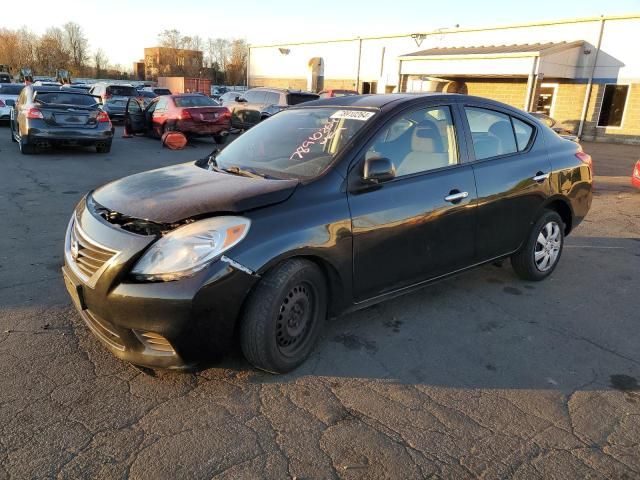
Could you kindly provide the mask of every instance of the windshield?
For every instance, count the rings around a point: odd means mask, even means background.
[[[216,161],[220,168],[227,169],[234,166],[277,178],[309,179],[318,176],[331,164],[335,157],[373,115],[375,111],[338,108],[305,108],[287,110],[279,113],[249,130],[229,145],[217,156]]]
[[[201,95],[196,95],[190,96],[175,97],[174,100],[176,107],[197,107],[214,106],[218,106],[218,103],[208,97]]]

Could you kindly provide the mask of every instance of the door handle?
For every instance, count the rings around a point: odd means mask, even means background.
[[[451,192],[450,193],[450,194],[445,197],[444,198],[445,201],[453,203],[457,202],[468,197],[468,192],[462,192],[452,193],[457,191],[455,191],[455,190]]]
[[[540,171],[531,179],[535,181],[536,182],[541,182],[549,178],[550,174],[551,173],[544,173]]]

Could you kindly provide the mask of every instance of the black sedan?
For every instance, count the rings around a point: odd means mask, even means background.
[[[61,89],[57,87],[44,87],[26,86],[21,92],[11,112],[10,125],[12,140],[18,143],[20,151],[24,154],[36,153],[38,149],[59,145],[71,145],[94,146],[99,153],[106,153],[110,152],[113,136],[113,127],[108,114],[101,109],[100,99],[82,91],[71,89]]]
[[[402,95],[347,96],[317,101],[283,111],[245,133],[222,151],[196,162],[163,168],[117,180],[87,194],[74,211],[66,235],[63,274],[70,295],[89,329],[119,358],[148,367],[185,368],[223,352],[238,338],[244,355],[256,367],[273,372],[287,372],[300,365],[311,352],[327,317],[388,299],[484,263],[510,257],[516,275],[533,282],[548,277],[558,265],[565,237],[585,218],[592,201],[591,159],[576,143],[564,140],[529,114],[494,101],[462,95]]]

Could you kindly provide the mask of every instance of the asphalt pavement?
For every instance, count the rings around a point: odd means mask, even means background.
[[[180,151],[163,150],[158,140],[140,137],[122,140],[120,127],[110,155],[69,148],[24,157],[10,141],[8,128],[1,126],[0,137],[0,478],[176,479],[181,478],[345,478],[349,479],[398,478],[640,478],[640,193],[628,186],[632,165],[640,156],[640,147],[584,144],[594,157],[597,189],[591,213],[568,238],[559,266],[550,279],[537,284],[518,280],[508,264],[485,266],[414,293],[331,321],[307,364],[291,374],[277,377],[251,368],[237,350],[220,363],[195,373],[158,372],[152,376],[114,358],[88,331],[70,304],[60,273],[65,228],[73,208],[86,191],[128,174],[203,157],[216,146],[210,139],[200,140]]]

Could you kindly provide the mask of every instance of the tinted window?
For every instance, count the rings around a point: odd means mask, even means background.
[[[202,95],[193,95],[195,96],[174,97],[174,102],[177,107],[197,107],[212,106],[216,106],[219,104],[212,99]]]
[[[96,104],[97,100],[95,97],[88,95],[60,92],[42,92],[40,93],[36,93],[34,100],[36,102],[49,104],[77,105],[82,106],[91,106]]]
[[[508,115],[480,108],[469,107],[465,107],[466,116],[468,120],[471,131],[476,159],[483,159],[506,154],[517,152],[516,142],[512,126]]]
[[[106,90],[108,94],[116,96],[137,96],[138,92],[134,87],[130,86],[108,86]]]
[[[250,103],[263,103],[265,97],[267,92],[262,90],[249,90],[251,91],[247,91],[244,95],[244,98]]]
[[[449,107],[435,107],[437,108],[422,109],[415,111],[396,120],[379,135],[366,153],[366,157],[387,157],[395,164],[397,177],[435,169],[458,163],[458,158],[454,127]]]
[[[272,92],[268,92],[265,99],[265,103],[273,105],[278,105],[280,102],[280,96],[278,93]]]
[[[24,85],[18,84],[5,84],[0,86],[0,94],[7,95],[19,95],[22,90],[24,87]]]
[[[0,74],[0,82],[5,83],[10,83],[11,79],[9,75],[7,74]]]
[[[318,99],[320,95],[314,94],[291,93],[287,95],[287,105],[296,105],[301,103],[310,101]]]
[[[171,95],[172,93],[169,89],[163,88],[155,88],[153,91],[158,95]]]
[[[533,136],[533,127],[526,123],[519,120],[515,118],[511,117],[516,137],[518,151],[522,151],[526,149],[530,142]]]
[[[629,85],[606,85],[602,101],[602,103],[598,120],[598,126],[608,126],[619,127],[621,126],[628,93]]]

